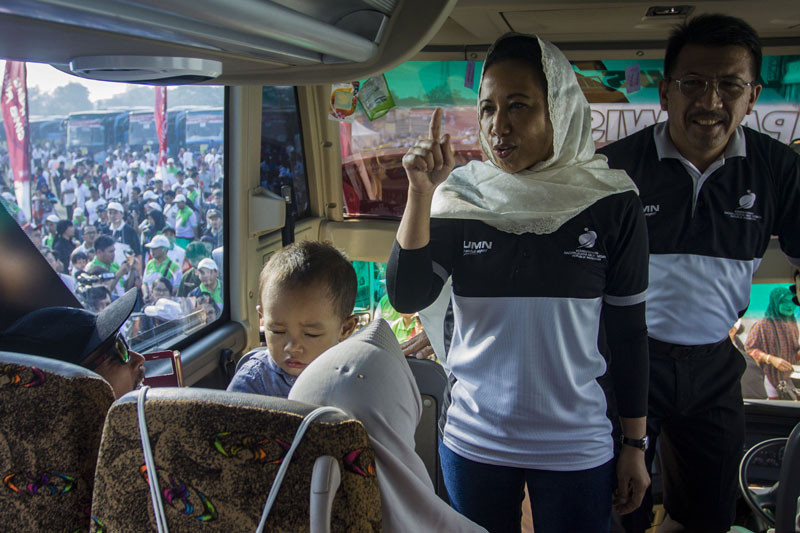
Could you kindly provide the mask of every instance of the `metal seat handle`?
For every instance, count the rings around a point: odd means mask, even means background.
[[[311,423],[318,417],[328,413],[337,413],[349,416],[339,408],[327,406],[317,408],[308,414],[301,423],[295,435],[291,445],[280,466],[268,496],[256,533],[263,533],[266,522],[290,463],[293,454]]]
[[[145,463],[147,470],[147,478],[150,489],[151,499],[157,527],[158,533],[168,533],[167,522],[160,491],[156,469],[145,418],[145,410],[146,396],[150,386],[143,386],[140,390],[137,399],[137,412],[140,435]]]

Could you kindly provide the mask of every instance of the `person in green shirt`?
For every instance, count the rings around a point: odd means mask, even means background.
[[[210,258],[205,258],[199,262],[197,269],[202,284],[189,293],[189,296],[198,297],[204,294],[208,294],[216,304],[219,311],[223,309],[223,301],[221,289],[221,282],[219,279],[219,272],[216,263]]]
[[[152,240],[144,246],[150,249],[152,257],[146,264],[143,280],[146,285],[151,289],[153,282],[161,277],[169,279],[173,286],[177,286],[180,282],[181,278],[181,270],[178,264],[168,257],[168,252],[171,247],[171,244],[168,238],[162,235],[155,235]]]
[[[177,296],[181,297],[185,297],[201,284],[200,278],[198,272],[197,267],[202,259],[211,257],[211,250],[208,244],[200,241],[194,241],[187,246],[185,253],[185,262],[188,262],[191,267],[183,273],[177,292]]]
[[[418,335],[423,330],[419,317],[417,313],[405,314],[399,312],[391,306],[388,298],[388,294],[384,294],[380,300],[377,308],[375,318],[382,318],[388,322],[398,341],[402,343]]]
[[[56,226],[60,219],[57,215],[51,214],[46,217],[45,221],[45,225],[47,232],[47,234],[44,240],[44,246],[52,249],[56,234]]]
[[[196,186],[196,182],[191,178],[184,179],[183,187],[187,190],[185,195],[188,201],[195,210],[198,210],[200,207],[201,201],[201,196]]]
[[[87,265],[86,271],[91,274],[94,267],[99,267],[115,275],[115,282],[113,286],[112,294],[116,294],[121,297],[127,285],[133,286],[134,276],[128,276],[123,282],[123,277],[128,275],[130,271],[130,267],[126,261],[121,265],[114,261],[115,255],[115,241],[110,237],[106,235],[102,235],[95,240],[95,258]]]

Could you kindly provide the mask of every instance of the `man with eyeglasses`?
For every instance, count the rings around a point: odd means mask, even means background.
[[[728,331],[749,305],[750,285],[772,235],[778,235],[781,248],[796,267],[800,264],[800,157],[771,137],[741,126],[742,118],[751,113],[760,93],[761,47],[756,31],[742,20],[722,15],[702,15],[675,29],[669,39],[664,63],[665,77],[658,86],[662,109],[668,111],[668,121],[651,127],[599,150],[608,156],[610,167],[626,169],[639,188],[648,227],[650,250],[647,320],[650,340],[650,387],[647,431],[650,442],[645,458],[650,467],[659,435],[665,506],[669,517],[659,531],[727,532],[735,517],[738,466],[744,446],[744,415],[740,379],[747,364],[728,339]],[[623,519],[627,532],[649,529],[652,497],[649,491],[640,509]]]
[[[144,360],[143,356],[129,349],[119,330],[130,315],[136,302],[138,290],[132,289],[97,314],[82,309],[67,307],[50,307],[37,310],[25,315],[0,334],[0,350],[48,357],[83,366],[102,376],[111,386],[116,399],[138,387],[145,378]]]

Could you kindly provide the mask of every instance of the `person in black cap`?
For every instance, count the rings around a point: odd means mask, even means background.
[[[131,289],[121,297],[97,314],[81,309],[69,307],[50,307],[36,310],[22,317],[0,335],[0,350],[16,352],[52,358],[79,365],[96,372],[110,383],[116,399],[138,387],[145,377],[144,360],[143,356],[129,349],[119,330],[132,312],[137,298],[137,289]]]

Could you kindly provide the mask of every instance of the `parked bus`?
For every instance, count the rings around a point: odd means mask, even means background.
[[[35,145],[44,145],[46,142],[52,148],[58,150],[63,150],[66,146],[66,117],[61,116],[47,117],[40,117],[32,116],[30,122],[30,128],[31,142]]]
[[[205,106],[180,106],[168,110],[168,136],[169,156],[175,157],[181,148],[197,154],[203,153],[212,148],[219,150],[222,146],[224,130],[224,109]]]
[[[141,152],[146,146],[157,151],[158,141],[155,124],[154,110],[143,108],[129,111],[128,122],[127,138],[122,141],[128,146],[131,151]]]
[[[107,153],[123,141],[127,135],[129,112],[125,110],[107,110],[103,111],[80,112],[70,113],[66,120],[67,138],[67,149],[80,152],[84,156],[89,156],[98,162],[104,160]]]

